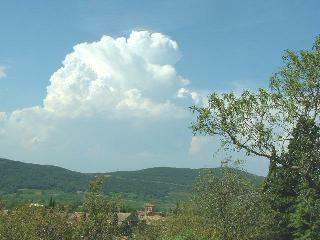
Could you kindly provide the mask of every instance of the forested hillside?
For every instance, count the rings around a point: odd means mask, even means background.
[[[106,183],[103,190],[106,194],[122,194],[128,205],[134,208],[138,208],[142,207],[144,202],[151,201],[155,203],[162,209],[168,209],[178,201],[187,199],[192,191],[193,185],[196,179],[201,173],[210,170],[199,169],[159,167],[135,171],[122,171],[99,174],[93,173],[89,174],[72,171],[60,167],[44,165],[25,163],[4,159],[0,159],[0,193],[6,196],[5,198],[19,202],[31,200],[36,201],[45,201],[52,196],[61,201],[72,202],[79,202],[82,197],[81,192],[86,189],[90,181],[98,175],[104,175],[106,178]],[[244,173],[258,185],[264,178],[250,174]],[[217,176],[221,174],[221,168],[210,169]]]
[[[28,189],[51,190],[60,190],[66,192],[75,192],[79,190],[85,190],[92,176],[84,174],[58,167],[46,165],[42,165],[26,163],[19,162],[6,159],[0,159],[0,192],[6,193],[10,193],[15,192],[20,189]]]
[[[106,192],[134,193],[136,194],[161,198],[166,196],[172,192],[191,192],[195,181],[203,172],[209,171],[209,169],[197,169],[179,168],[158,167],[135,171],[122,171],[109,173],[104,190]],[[258,184],[263,181],[263,177],[258,176],[251,174],[245,173],[254,183]],[[215,176],[221,175],[221,168],[210,169]]]

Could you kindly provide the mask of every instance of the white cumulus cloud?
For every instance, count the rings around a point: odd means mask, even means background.
[[[132,166],[140,168],[161,165],[161,159],[167,161],[187,158],[191,137],[188,128],[191,121],[188,106],[202,101],[201,95],[187,86],[191,82],[179,74],[176,69],[175,65],[182,56],[177,43],[164,34],[145,31],[133,31],[127,38],[123,37],[115,38],[108,36],[103,36],[98,42],[81,43],[74,46],[73,51],[66,56],[60,68],[52,74],[43,103],[36,106],[0,114],[0,152],[13,159],[44,163],[56,164],[78,170],[87,171],[95,171],[99,168],[110,169]],[[192,147],[196,152],[196,146]]]
[[[178,118],[182,116],[184,111],[177,108],[173,102],[175,95],[179,88],[187,84],[188,80],[180,76],[176,71],[174,65],[181,58],[177,43],[161,33],[152,33],[145,31],[138,32],[133,31],[128,38],[114,38],[107,36],[103,36],[100,41],[91,43],[82,43],[75,46],[73,52],[67,55],[61,68],[53,74],[50,80],[50,84],[47,88],[47,95],[44,101],[44,109],[57,115],[65,117],[75,117],[102,114],[107,118],[121,117],[130,115],[137,117],[159,117],[164,116],[173,110]]]

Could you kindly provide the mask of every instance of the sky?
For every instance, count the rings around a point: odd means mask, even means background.
[[[99,172],[140,169],[158,166],[187,167],[195,168],[219,166],[225,155],[217,151],[220,142],[214,137],[193,136],[190,127],[194,117],[187,107],[194,105],[204,106],[208,94],[212,92],[239,91],[246,89],[254,91],[260,87],[267,87],[270,76],[281,67],[284,50],[310,49],[315,38],[320,32],[319,18],[320,14],[320,2],[316,0],[272,0],[268,1],[256,0],[233,1],[229,0],[196,0],[128,1],[88,0],[50,1],[30,0],[24,3],[13,0],[0,1],[0,157],[26,162],[55,165],[82,172]],[[265,176],[268,163],[262,159],[248,158],[238,153],[235,158],[248,160],[245,166],[250,172]]]

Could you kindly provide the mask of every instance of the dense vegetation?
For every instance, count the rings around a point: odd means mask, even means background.
[[[196,179],[205,169],[172,168],[166,167],[156,167],[158,168],[153,168],[136,171],[125,171],[110,173],[107,183],[104,188],[104,192],[108,193],[112,192],[125,193],[133,193],[139,195],[149,196],[153,198],[161,198],[168,197],[168,194],[173,193],[189,193],[191,192]],[[244,173],[250,179],[257,184],[262,184],[263,178],[249,173]],[[214,175],[221,175],[221,168],[210,169]]]
[[[206,134],[212,136],[218,135],[225,150],[239,150],[257,156],[257,161],[263,157],[269,160],[269,172],[262,185],[256,185],[249,175],[229,166],[228,162],[221,167],[218,173],[213,170],[206,171],[197,179],[191,198],[183,203],[177,205],[167,216],[156,221],[126,223],[119,225],[116,216],[121,200],[103,196],[103,180],[101,176],[91,183],[89,189],[85,194],[82,208],[83,214],[79,220],[71,219],[66,208],[57,206],[52,199],[47,207],[25,206],[8,212],[0,211],[0,239],[29,239],[33,240],[48,239],[80,239],[93,240],[114,239],[163,240],[236,240],[240,239],[251,240],[311,240],[320,239],[320,69],[320,37],[317,37],[312,51],[301,51],[297,53],[288,50],[284,57],[285,65],[271,78],[270,89],[260,89],[256,92],[245,91],[241,94],[227,93],[222,94],[214,93],[210,95],[206,106],[195,106],[191,108],[198,117],[192,126],[194,134]],[[162,183],[171,177],[167,168],[169,176],[155,178],[154,183]],[[169,187],[184,185],[182,181]],[[140,177],[136,176],[130,180],[135,180]]]
[[[78,191],[85,190],[88,183],[94,178],[88,175],[64,169],[59,167],[42,165],[34,164],[30,164],[4,159],[0,159],[0,192],[5,193],[10,193],[15,192],[20,189],[27,189],[50,190],[57,190],[65,192],[74,192]]]
[[[126,203],[127,207],[131,209],[142,209],[144,202],[152,202],[156,204],[159,211],[166,211],[173,207],[177,201],[187,200],[190,196],[194,182],[199,175],[203,170],[199,169],[175,168],[162,167],[133,171],[121,171],[102,174],[87,174],[71,171],[58,167],[24,163],[4,159],[0,159],[0,191],[8,209],[20,205],[26,202],[38,202],[44,204],[52,197],[57,201],[63,204],[71,205],[75,210],[77,205],[80,205],[83,198],[83,192],[88,184],[97,175],[102,175],[106,177],[107,181],[103,188],[103,193],[111,195],[120,194]],[[264,178],[249,174],[247,175],[258,184],[262,182]],[[211,170],[217,175],[221,174],[221,169],[217,168]]]

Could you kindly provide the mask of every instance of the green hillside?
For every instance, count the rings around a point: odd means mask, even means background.
[[[0,192],[3,198],[20,202],[28,200],[33,201],[46,201],[51,195],[63,202],[80,202],[82,197],[81,193],[86,189],[91,179],[100,174],[86,174],[68,170],[63,168],[52,166],[25,163],[4,159],[0,159]],[[126,204],[133,208],[139,208],[147,201],[151,201],[157,204],[161,208],[166,209],[171,207],[178,201],[187,199],[191,193],[193,184],[203,169],[174,168],[164,167],[153,168],[135,171],[122,171],[105,173],[107,180],[103,191],[108,194],[121,194],[125,200]],[[264,178],[249,174],[248,175],[253,181],[260,183]],[[210,169],[216,175],[221,174],[221,168]]]
[[[107,183],[105,187],[105,192],[135,193],[148,196],[161,198],[167,196],[171,192],[190,192],[196,179],[205,169],[174,168],[167,167],[158,167],[135,171],[123,171],[108,173]],[[262,182],[263,178],[258,176],[246,173],[252,180],[258,184]],[[214,175],[218,175],[222,172],[220,168],[210,169]]]
[[[75,192],[81,190],[85,190],[92,176],[72,171],[62,168],[53,166],[25,163],[4,159],[0,159],[0,192],[5,193],[10,193],[18,191],[20,189],[27,189],[50,190],[58,190],[66,192]]]

